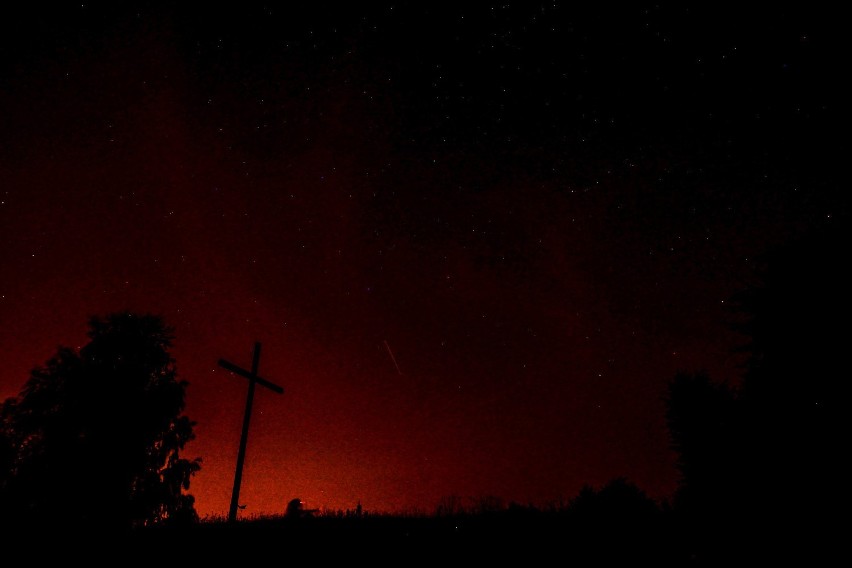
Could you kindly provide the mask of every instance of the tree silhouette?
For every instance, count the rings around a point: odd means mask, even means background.
[[[744,348],[748,355],[748,363],[743,383],[742,400],[746,423],[744,428],[751,450],[746,456],[745,469],[751,497],[750,512],[776,525],[813,526],[823,523],[835,505],[838,491],[847,484],[849,469],[844,450],[848,425],[848,351],[852,335],[848,329],[852,311],[852,281],[845,259],[848,255],[849,223],[839,221],[777,249],[766,257],[760,284],[737,295],[733,306],[746,317],[739,327],[749,339]]]
[[[731,511],[732,503],[736,498],[739,470],[739,440],[738,403],[735,392],[725,385],[712,382],[705,373],[692,374],[680,373],[669,384],[666,417],[672,445],[678,456],[677,464],[680,475],[679,485],[674,502],[677,509],[686,513],[694,519],[714,519]]]
[[[63,347],[42,367],[34,369],[19,395],[3,402],[0,441],[0,504],[5,523],[71,526],[98,524],[111,527],[126,527],[197,520],[193,497],[187,493],[191,478],[200,468],[200,459],[188,460],[179,456],[182,449],[193,437],[193,422],[183,415],[187,382],[177,379],[174,361],[169,354],[174,331],[157,316],[122,312],[90,319],[87,344],[77,352]]]
[[[844,261],[849,235],[849,223],[838,223],[778,248],[764,258],[759,283],[734,296],[732,303],[739,318],[734,326],[746,335],[743,350],[748,356],[741,388],[737,392],[712,382],[705,375],[679,375],[669,384],[667,418],[674,449],[678,452],[681,483],[675,505],[693,519],[701,518],[700,530],[724,526],[730,531],[749,534],[751,550],[771,548],[790,552],[792,545],[811,554],[830,549],[828,539],[840,492],[844,491],[849,471],[845,439],[848,428],[848,389],[845,381],[852,314],[852,280]]]

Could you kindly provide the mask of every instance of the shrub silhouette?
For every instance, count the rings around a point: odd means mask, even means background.
[[[0,460],[4,461],[0,477],[0,502],[4,523],[51,525],[75,527],[99,524],[110,527],[123,527],[197,520],[193,497],[187,493],[191,478],[200,468],[200,459],[186,460],[179,453],[193,437],[193,422],[183,415],[187,382],[177,380],[174,361],[169,354],[173,332],[159,317],[123,312],[89,320],[88,342],[79,352],[62,347],[44,366],[34,369],[19,395],[3,402],[0,442]]]
[[[659,512],[658,504],[646,495],[644,491],[624,477],[618,477],[611,480],[597,491],[590,485],[584,485],[577,496],[570,501],[568,511],[586,521],[595,521],[601,523],[616,524],[646,520]]]

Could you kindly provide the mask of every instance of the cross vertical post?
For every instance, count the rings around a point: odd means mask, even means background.
[[[255,386],[258,383],[280,394],[283,393],[283,388],[258,376],[258,371],[261,346],[260,342],[255,342],[251,369],[250,373],[223,359],[219,359],[219,365],[230,371],[245,377],[249,380],[249,385],[243,422],[232,493],[228,517],[229,522],[235,522],[239,503],[239,497],[249,429]]]
[[[254,348],[250,378],[240,442],[234,480],[228,520],[233,521],[236,519],[243,468],[247,443],[248,434],[255,387],[255,382],[252,378],[257,376],[261,344],[256,342]]]

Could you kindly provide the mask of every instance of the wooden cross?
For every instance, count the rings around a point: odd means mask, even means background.
[[[229,523],[236,520],[243,467],[245,456],[255,385],[260,384],[280,394],[284,393],[283,388],[258,376],[258,370],[261,347],[260,343],[256,342],[254,348],[251,371],[247,371],[223,359],[218,360],[218,364],[222,367],[249,380],[249,385],[241,436],[228,519]]]

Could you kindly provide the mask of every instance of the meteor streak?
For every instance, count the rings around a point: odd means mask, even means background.
[[[394,355],[387,341],[383,340],[385,346],[400,376],[402,373],[398,365]]]

